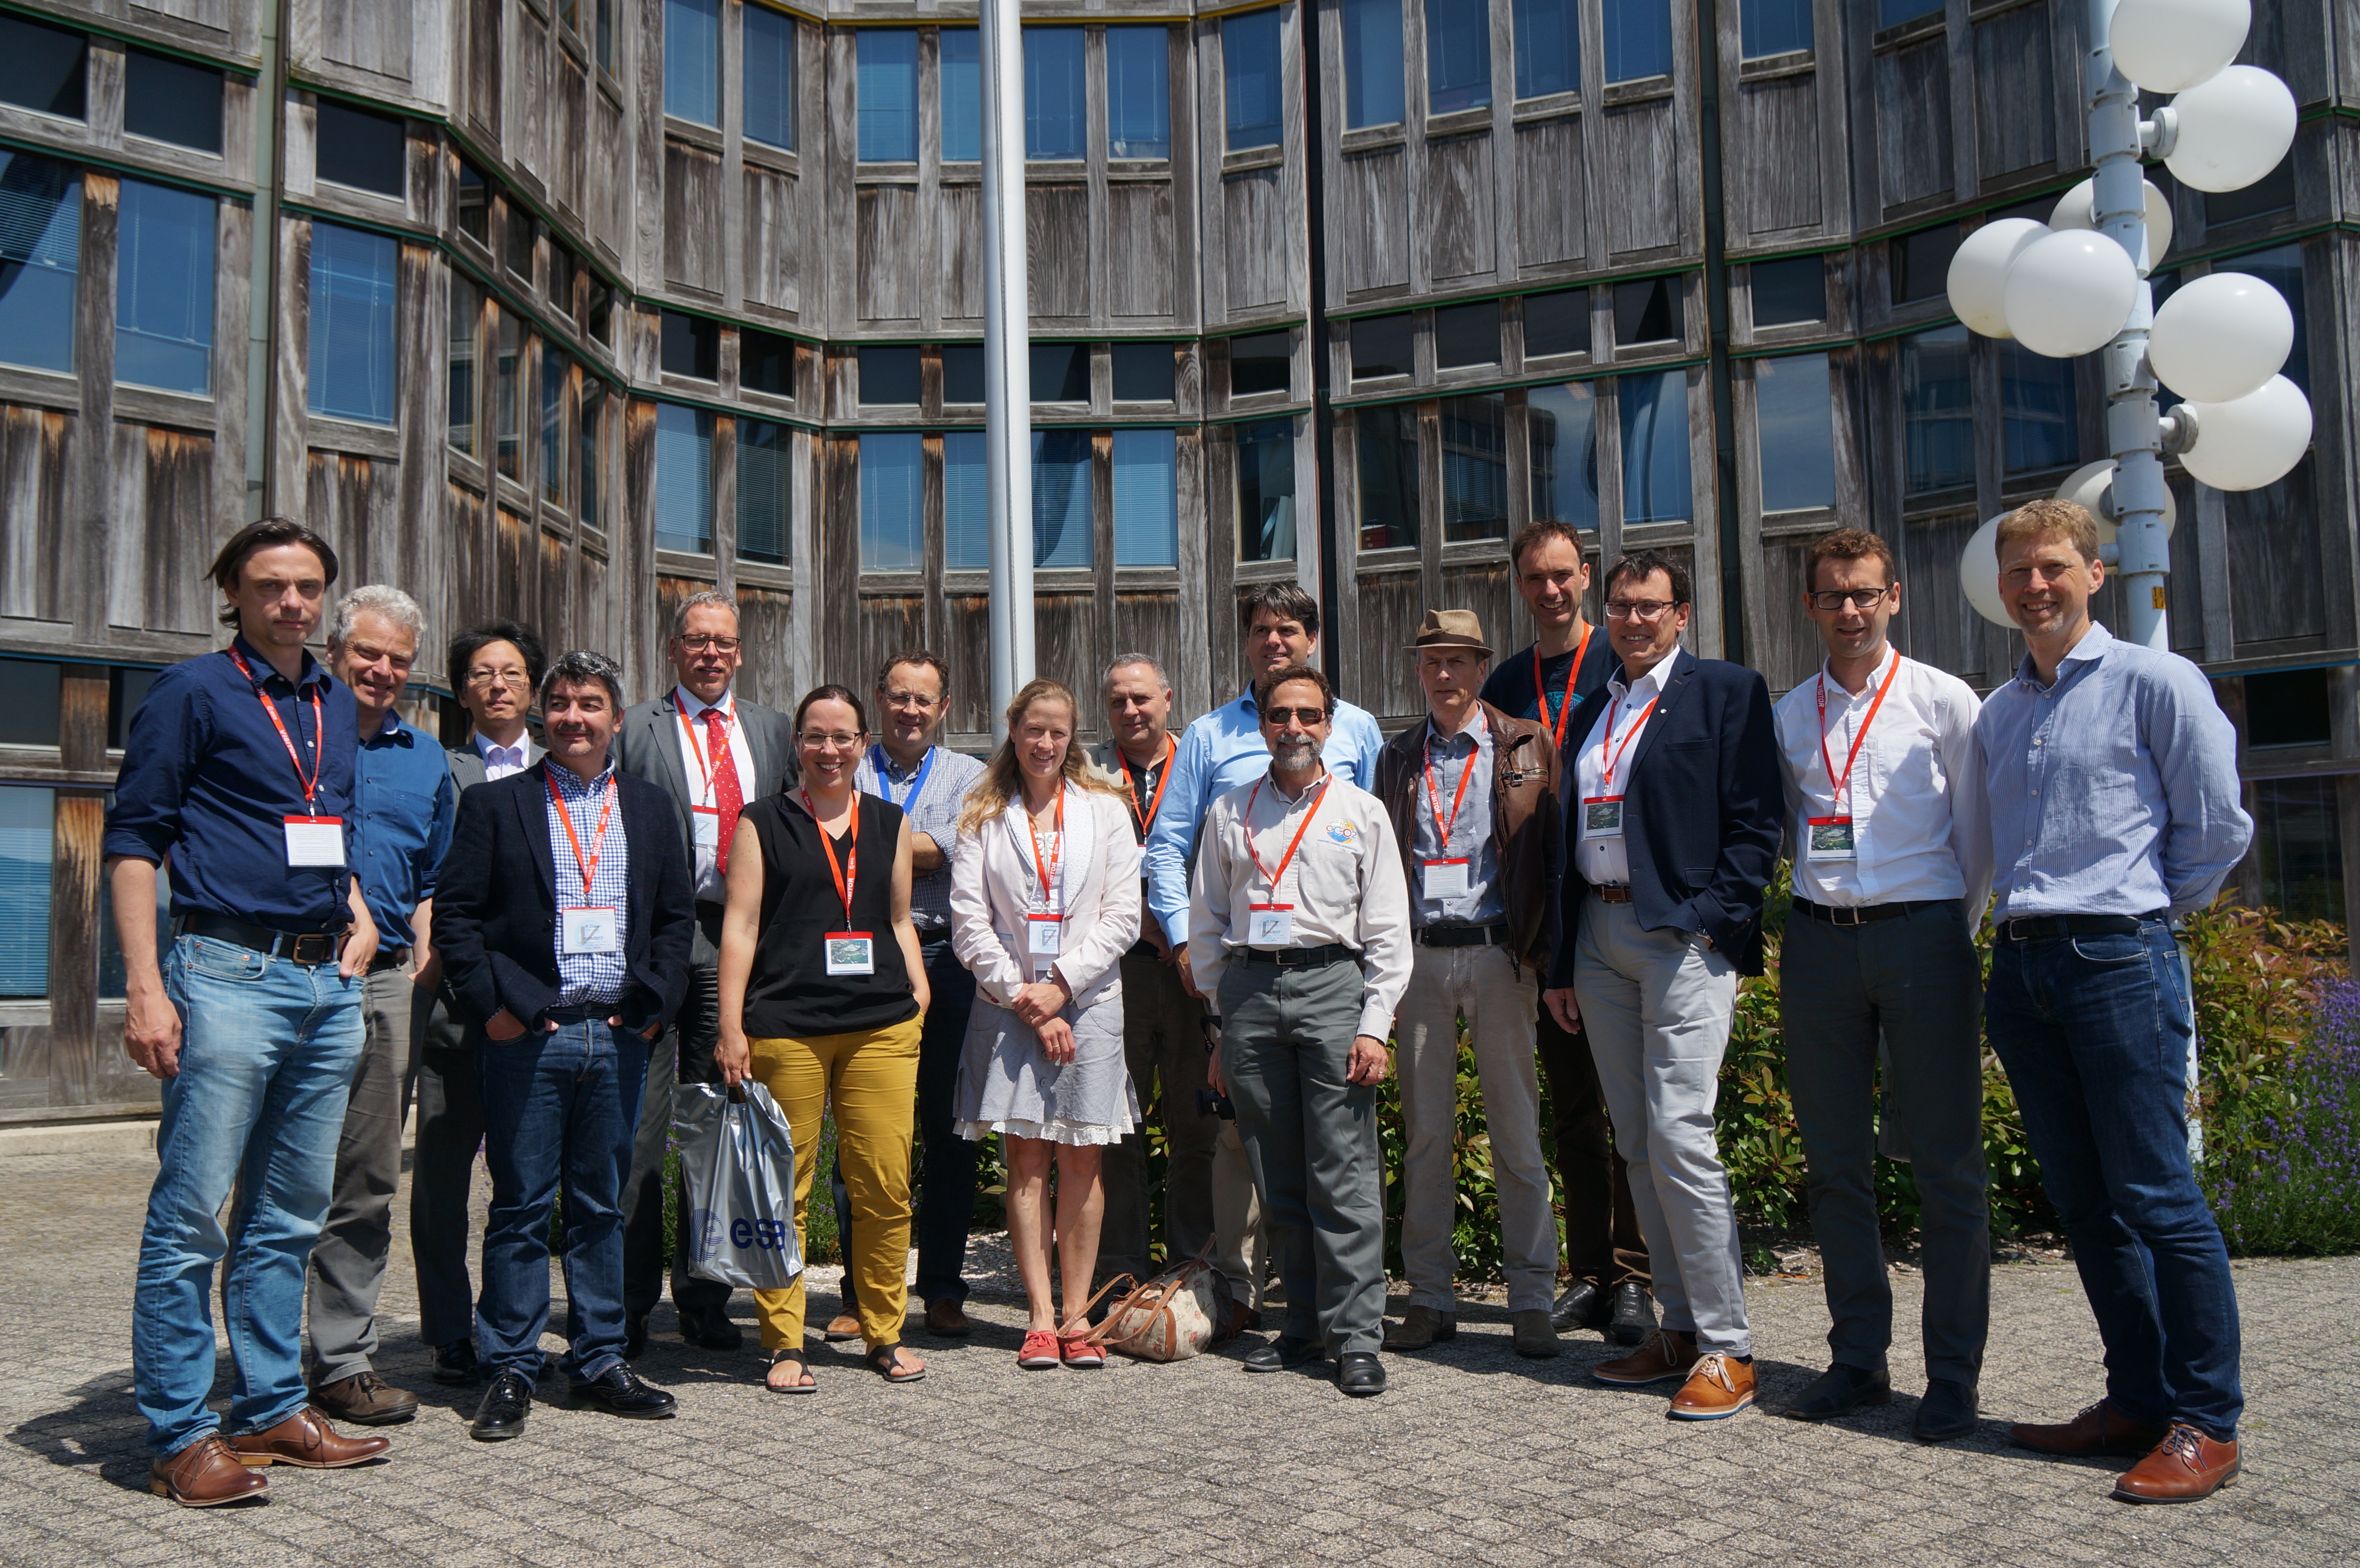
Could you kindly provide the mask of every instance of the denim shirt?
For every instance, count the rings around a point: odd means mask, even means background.
[[[356,794],[363,842],[355,866],[384,952],[415,944],[411,918],[418,904],[432,898],[438,873],[450,844],[455,813],[456,791],[442,748],[391,713],[383,728],[360,743]]]

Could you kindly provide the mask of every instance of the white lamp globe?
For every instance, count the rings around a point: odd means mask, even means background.
[[[2014,624],[2005,612],[2000,595],[1997,578],[1996,531],[2005,513],[1982,523],[1961,553],[1960,580],[1962,592],[1974,610],[1986,620],[2005,628],[2014,628]]]
[[[2120,332],[2135,299],[2139,279],[2129,255],[2112,237],[2092,231],[2056,231],[2023,248],[2009,269],[2003,290],[2003,315],[2013,335],[2034,352],[2049,357],[2073,357],[2097,350]]]
[[[2113,543],[2118,526],[2112,485],[2116,466],[2111,458],[2092,463],[2076,471],[2053,493],[2056,499],[2073,502],[2091,513],[2097,524],[2101,544]],[[2168,538],[2176,528],[2176,499],[2166,486],[2162,518]]]
[[[2186,404],[2197,416],[2196,441],[2180,456],[2184,468],[2197,480],[2223,490],[2243,491],[2265,487],[2289,473],[2307,450],[2312,431],[2311,409],[2302,391],[2283,376],[2274,376],[2259,390],[2228,402]]]
[[[2209,80],[2234,59],[2245,39],[2250,22],[2249,0],[2118,0],[2109,34],[2114,67],[2143,90],[2158,93],[2180,93]]]
[[[2298,108],[2288,87],[2272,73],[2253,66],[2234,65],[2175,98],[2170,104],[2178,122],[2177,142],[2166,166],[2183,185],[2207,192],[2223,192],[2246,188],[2272,171],[2288,152],[2295,134]]]
[[[1954,311],[1972,332],[1994,338],[2012,338],[2003,309],[2003,291],[2010,267],[2024,248],[2050,234],[2049,227],[2033,219],[2016,218],[1986,223],[1964,238],[1954,253],[1947,275],[1947,295]]]
[[[2169,249],[2174,233],[2169,201],[2152,181],[2144,181],[2147,241],[2147,265],[2150,267],[2159,262]],[[2094,230],[2094,179],[2083,180],[2060,198],[2049,221],[2054,230]]]
[[[2157,311],[2149,340],[2149,361],[2158,379],[2185,398],[2204,403],[2227,403],[2262,388],[2284,365],[2293,343],[2294,320],[2288,303],[2271,285],[2250,275],[2225,271],[2189,281],[2173,293]]]

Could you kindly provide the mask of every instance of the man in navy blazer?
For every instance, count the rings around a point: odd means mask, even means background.
[[[1755,1385],[1733,1206],[1714,1137],[1712,1109],[1740,976],[1762,972],[1762,900],[1781,848],[1782,784],[1772,706],[1763,677],[1741,665],[1693,658],[1679,644],[1691,615],[1689,572],[1679,560],[1646,550],[1622,557],[1605,576],[1606,623],[1620,669],[1574,713],[1561,769],[1567,820],[1560,931],[1544,1002],[1568,1032],[1585,1024],[1653,1265],[1663,1323],[1632,1355],[1593,1368],[1597,1380],[1622,1387],[1679,1380],[1670,1414],[1685,1420],[1722,1419],[1753,1403]]]
[[[477,1440],[498,1441],[522,1432],[549,1312],[548,1235],[557,1186],[563,1180],[571,1344],[565,1361],[572,1401],[640,1419],[672,1415],[673,1396],[643,1384],[626,1364],[619,1190],[628,1172],[650,1047],[680,1004],[686,986],[694,919],[688,865],[667,793],[617,768],[608,756],[622,707],[620,667],[603,655],[573,651],[550,666],[540,689],[550,750],[536,765],[464,793],[437,904],[436,942],[459,1009],[482,1026],[477,1068],[493,1193],[485,1240],[476,1341],[490,1382],[472,1430]]]

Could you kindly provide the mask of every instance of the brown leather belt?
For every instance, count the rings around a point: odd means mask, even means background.
[[[1601,901],[1611,904],[1630,904],[1633,900],[1633,890],[1626,886],[1596,885],[1591,889]]]
[[[224,942],[308,966],[335,962],[343,932],[287,933],[213,912],[192,912],[180,916],[174,927],[176,934],[191,934]]]

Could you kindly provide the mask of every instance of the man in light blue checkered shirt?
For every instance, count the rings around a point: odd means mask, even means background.
[[[600,818],[610,799],[615,766],[611,759],[595,779],[586,782],[570,768],[553,767],[545,769],[564,804],[565,817],[550,811],[547,822],[555,877],[555,902],[561,933],[567,909],[595,908],[612,910],[612,946],[601,952],[567,953],[561,939],[557,945],[562,1006],[618,1005],[627,978],[626,953],[628,937],[628,842],[618,812],[610,813],[603,841],[599,837]],[[575,857],[576,841],[584,855],[597,855],[590,886],[585,892]]]

